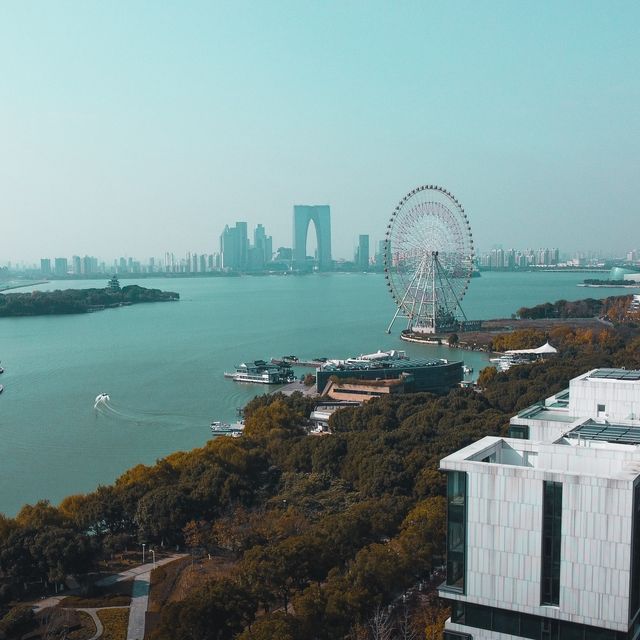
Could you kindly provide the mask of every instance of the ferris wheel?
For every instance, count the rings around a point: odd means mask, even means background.
[[[387,330],[388,334],[398,316],[407,318],[406,332],[433,333],[455,331],[466,318],[461,305],[472,275],[474,252],[470,223],[464,209],[454,196],[443,188],[435,185],[425,185],[412,190],[399,203],[392,214],[387,227],[385,239],[384,268],[387,286],[397,306],[395,314]]]

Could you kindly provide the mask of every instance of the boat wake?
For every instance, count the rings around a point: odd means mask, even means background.
[[[178,426],[200,426],[208,422],[207,417],[159,411],[148,411],[132,408],[113,401],[107,396],[98,402],[96,398],[95,408],[97,414],[106,418],[139,425],[153,424],[157,425]]]

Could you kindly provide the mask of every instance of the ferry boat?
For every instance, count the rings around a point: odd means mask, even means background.
[[[238,382],[242,382],[262,384],[283,384],[295,381],[296,377],[292,369],[288,364],[284,363],[277,364],[269,363],[263,360],[257,360],[250,363],[242,363],[236,366],[236,372],[225,372],[224,376]]]
[[[244,420],[240,420],[242,421],[231,424],[219,421],[212,421],[210,425],[211,432],[214,436],[221,435],[229,435],[233,437],[238,437],[242,435],[244,428]]]
[[[491,362],[495,363],[496,367],[499,371],[507,371],[513,366],[524,364],[529,364],[535,361],[535,357],[533,358],[520,354],[506,354],[496,358],[489,359]]]

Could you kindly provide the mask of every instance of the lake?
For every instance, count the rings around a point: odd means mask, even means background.
[[[461,359],[477,371],[486,364],[488,355],[401,342],[398,335],[403,325],[397,321],[392,336],[384,332],[395,310],[381,274],[333,274],[302,276],[123,280],[121,284],[135,283],[180,293],[181,302],[144,304],[83,315],[0,319],[0,356],[5,372],[0,378],[6,389],[0,397],[0,511],[13,516],[24,503],[46,498],[56,503],[68,494],[91,491],[99,484],[111,483],[121,472],[138,463],[148,464],[174,451],[203,445],[210,436],[210,420],[234,420],[236,409],[267,389],[261,385],[240,385],[222,376],[241,361],[295,354],[300,357],[343,357],[393,348],[406,350],[410,356]],[[577,288],[585,273],[486,273],[472,281],[463,305],[469,319],[508,317],[520,307],[563,298],[568,300],[631,293],[627,290]],[[20,291],[106,286],[106,281],[65,281],[38,285]],[[108,408],[94,410],[94,398],[103,391],[111,396]]]

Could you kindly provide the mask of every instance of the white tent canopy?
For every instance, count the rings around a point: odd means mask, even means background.
[[[552,354],[557,353],[557,349],[550,345],[548,341],[545,344],[535,349],[509,350],[504,353],[508,355],[515,354],[532,354],[537,355]]]

